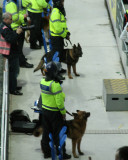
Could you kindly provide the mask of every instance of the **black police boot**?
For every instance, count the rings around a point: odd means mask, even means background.
[[[26,62],[22,64],[20,64],[20,67],[25,68],[33,68],[34,65],[32,64],[28,64],[30,63]]]
[[[22,93],[17,90],[16,90],[12,92],[10,92],[10,94],[17,95],[23,95],[23,93]]]
[[[42,139],[40,143],[41,145],[41,149],[43,154],[44,152],[44,158],[50,158],[51,156],[51,152],[50,147],[44,147],[42,144]]]
[[[45,153],[44,155],[44,159],[45,157],[46,159],[51,157],[51,154],[49,153]]]
[[[69,155],[66,153],[63,154],[63,159],[70,159],[71,157],[71,155]]]

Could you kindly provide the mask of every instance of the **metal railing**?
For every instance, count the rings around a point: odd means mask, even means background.
[[[1,158],[0,160],[7,160],[8,158],[8,153],[7,155],[8,147],[8,94],[9,96],[8,91],[8,60],[6,59],[4,59],[4,68],[5,66],[3,73],[3,93],[2,104],[2,108],[1,112],[2,110],[1,123],[1,154],[0,158]]]
[[[118,36],[120,36],[121,32],[122,34],[123,28],[124,15],[126,11],[122,0],[117,0],[117,7],[116,12],[117,10],[116,22],[116,26],[118,30]],[[123,40],[122,43],[122,47],[123,51],[127,54],[128,52],[128,46]]]

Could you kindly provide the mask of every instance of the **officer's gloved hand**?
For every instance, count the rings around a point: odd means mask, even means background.
[[[70,32],[67,32],[66,39],[69,40],[70,40],[70,34],[71,36]]]

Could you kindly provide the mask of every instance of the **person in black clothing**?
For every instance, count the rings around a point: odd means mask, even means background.
[[[64,38],[65,38],[69,40],[70,38],[70,33],[67,29],[66,20],[66,14],[64,6],[64,0],[53,0],[53,9],[51,14],[49,24],[50,22],[50,34],[52,35],[50,35],[52,50],[53,56],[56,51],[60,52],[59,53],[59,56],[60,60],[58,61],[62,62],[63,61],[64,43]],[[64,69],[62,67],[60,73],[64,73],[67,71]],[[64,36],[64,34],[68,34],[65,37]]]
[[[18,41],[17,41],[19,36],[22,31],[22,29],[20,28],[17,29],[16,32],[12,30],[10,25],[12,22],[12,15],[9,13],[7,12],[3,14],[2,19],[3,17],[3,21],[0,25],[0,36],[2,36],[5,40],[7,42],[10,44],[11,44],[10,50],[10,54],[8,55],[2,55],[9,60],[9,92],[12,94],[17,95],[21,95],[24,94],[18,91],[23,87],[17,87],[17,77],[19,73],[19,56]]]
[[[6,5],[5,3],[5,8],[6,12],[8,12],[12,14],[12,23],[11,25],[12,29],[16,31],[16,30],[18,27],[23,25],[23,27],[26,23],[28,15],[27,15],[26,11],[27,7],[29,7],[31,5],[31,1],[30,3],[26,1],[25,0],[25,4],[22,0],[18,1],[20,0],[14,0],[12,1],[7,1]],[[25,68],[33,68],[34,65],[27,62],[27,58],[25,58],[25,55],[23,53],[23,48],[25,35],[25,31],[23,31],[20,35],[18,39],[18,46],[20,54],[19,59],[19,63],[20,67]],[[23,5],[24,3],[24,7]]]

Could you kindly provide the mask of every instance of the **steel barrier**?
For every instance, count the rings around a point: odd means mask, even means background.
[[[8,89],[8,61],[7,59],[3,59],[4,61],[4,67],[5,67],[3,71],[3,96],[2,101],[1,116],[1,144],[0,148],[1,146],[1,151],[0,160],[7,160],[8,158],[8,153],[7,155],[8,149],[8,101],[9,103],[8,98],[8,94],[9,96]]]

